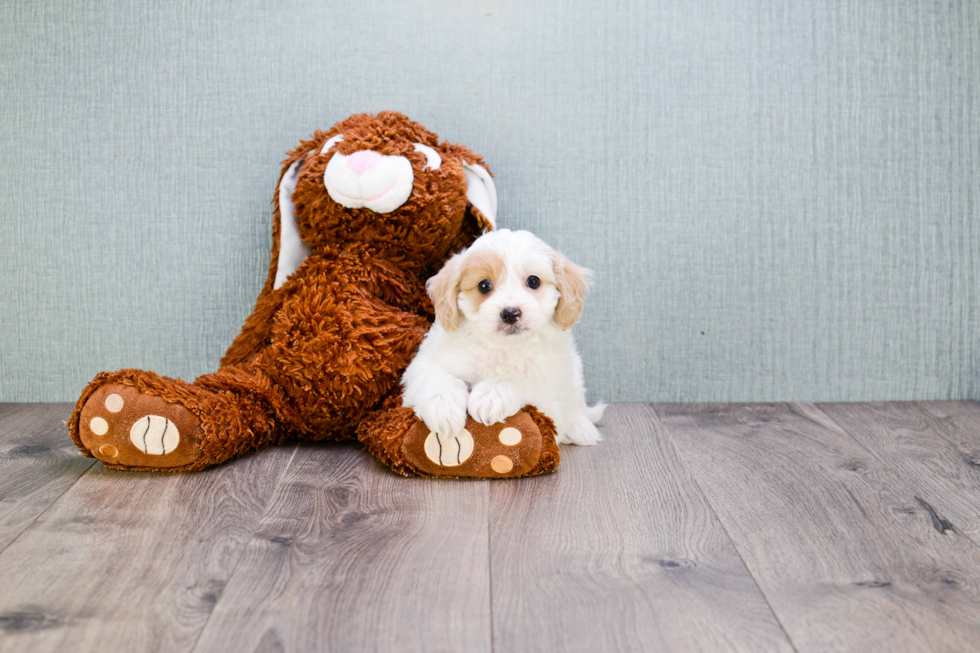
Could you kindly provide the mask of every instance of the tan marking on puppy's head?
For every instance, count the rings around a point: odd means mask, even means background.
[[[462,262],[460,287],[459,291],[467,296],[473,309],[477,312],[484,301],[492,296],[496,288],[504,282],[506,275],[506,265],[501,255],[493,251],[485,250],[469,252]],[[479,285],[484,280],[491,282],[491,291],[485,294],[479,290]]]
[[[563,330],[567,330],[577,323],[583,309],[585,295],[593,275],[592,271],[588,269],[573,263],[562,254],[555,251],[553,264],[556,284],[560,295],[555,311],[555,320]]]
[[[435,276],[426,283],[428,293],[433,302],[437,321],[447,331],[454,331],[460,327],[460,313],[458,302],[460,293],[465,293],[476,310],[488,298],[493,294],[493,289],[504,280],[506,273],[505,263],[500,255],[491,251],[464,251],[452,257]],[[485,294],[480,292],[479,285],[482,280],[489,280],[492,285],[491,291]]]

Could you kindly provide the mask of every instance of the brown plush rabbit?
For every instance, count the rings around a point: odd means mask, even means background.
[[[509,477],[553,471],[559,460],[552,422],[531,406],[501,424],[488,427],[469,420],[465,435],[473,441],[466,459],[444,460],[427,445],[428,431],[400,401],[399,380],[434,319],[424,283],[452,253],[472,242],[484,230],[494,228],[497,192],[483,159],[465,147],[439,141],[437,136],[398,112],[354,115],[300,144],[284,163],[274,202],[273,247],[268,276],[254,309],[216,371],[189,383],[134,369],[98,374],[83,392],[68,423],[70,435],[82,452],[115,469],[166,471],[199,470],[259,448],[292,440],[345,440],[357,437],[380,459],[400,473],[460,477]],[[497,436],[504,427],[521,431],[519,442]]]

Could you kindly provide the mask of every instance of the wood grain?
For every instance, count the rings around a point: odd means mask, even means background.
[[[70,406],[0,405],[0,543],[0,650],[7,651],[318,651],[323,650],[546,651],[551,650],[766,651],[869,651],[969,651],[980,641],[980,547],[968,537],[977,531],[980,407],[970,402],[847,405],[614,406],[604,421],[605,442],[594,448],[567,447],[556,475],[495,483],[404,479],[387,471],[353,445],[280,447],[202,473],[174,475],[113,472],[76,455],[61,425]]]
[[[562,466],[554,476],[491,484],[491,567],[495,650],[509,651],[790,651],[791,646],[715,516],[667,437],[653,409],[643,404],[610,407],[602,424],[605,440],[594,448],[564,447]]]
[[[71,412],[71,404],[0,404],[0,553],[8,546],[95,463],[93,459],[82,457],[69,437],[64,421]]]
[[[328,448],[304,446],[285,476],[268,511],[198,643],[197,651],[489,651],[491,646],[487,536],[487,482],[404,478],[389,472],[353,444]]]
[[[891,402],[885,403],[822,404],[817,406],[883,463],[891,468],[927,498],[935,511],[949,521],[951,526],[980,544],[980,405],[974,402]]]
[[[656,407],[669,432],[798,651],[974,651],[980,638],[980,549],[954,529],[944,529],[929,505],[934,501],[865,450],[815,406],[805,404],[779,405],[680,405]]]
[[[0,556],[0,623],[4,651],[186,651],[192,648],[234,568],[295,448],[283,446],[238,460],[204,473],[167,474],[112,471],[97,463]]]

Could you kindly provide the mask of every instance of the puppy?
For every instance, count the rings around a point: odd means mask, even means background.
[[[569,329],[578,321],[592,273],[570,261],[529,232],[503,229],[484,234],[469,248],[453,256],[426,285],[435,308],[436,324],[431,328],[402,378],[403,405],[414,409],[415,413],[438,438],[454,436],[464,428],[467,412],[477,421],[487,425],[500,422],[531,403],[555,422],[558,442],[592,446],[602,438],[595,426],[606,405],[586,406],[582,363]]]

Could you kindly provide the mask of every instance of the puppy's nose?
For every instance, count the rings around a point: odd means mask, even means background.
[[[374,167],[381,158],[380,154],[371,150],[361,150],[352,154],[347,157],[347,163],[350,168],[357,176],[361,176],[365,172]]]
[[[521,309],[514,307],[505,307],[500,313],[502,321],[508,324],[515,324],[521,316]]]

